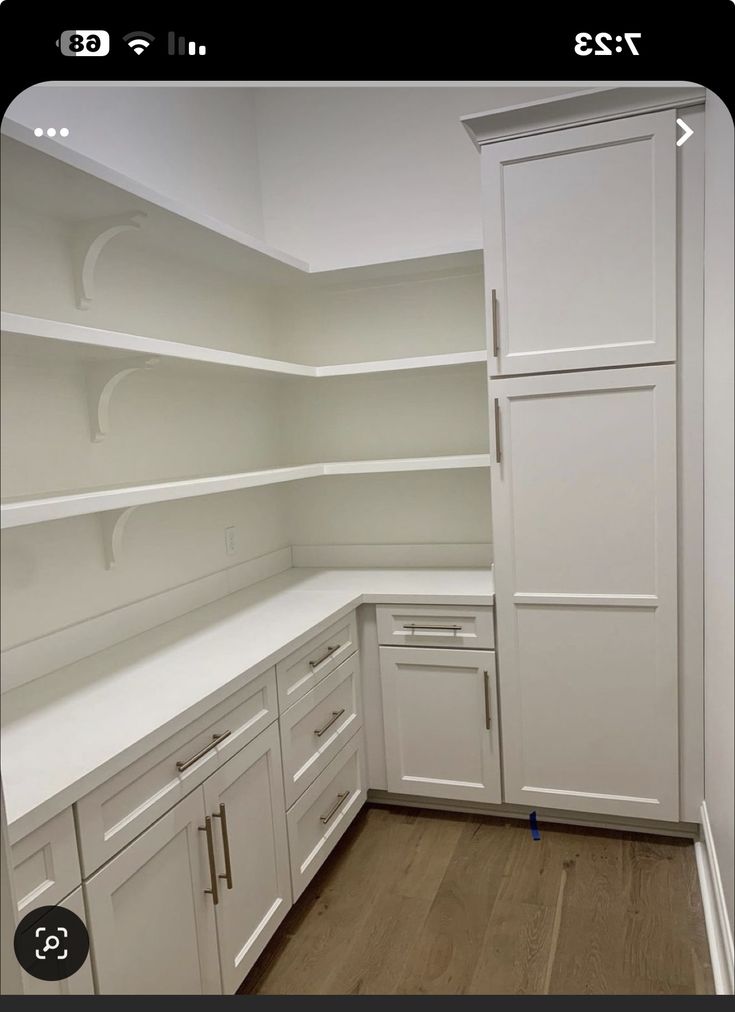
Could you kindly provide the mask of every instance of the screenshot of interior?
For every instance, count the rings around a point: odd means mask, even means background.
[[[733,120],[719,95],[696,83],[235,83],[186,81],[38,83],[17,93],[2,121],[2,844],[3,990],[24,995],[715,995],[733,991]],[[126,44],[142,62],[151,44],[200,58],[203,40],[132,33]],[[94,56],[106,40],[75,29],[59,37],[60,52]]]

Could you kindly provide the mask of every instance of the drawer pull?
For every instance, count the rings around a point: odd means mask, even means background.
[[[214,734],[211,741],[191,757],[185,760],[176,762],[176,766],[179,772],[184,771],[213,749],[232,733],[228,730],[221,734]]]
[[[327,660],[334,652],[340,648],[340,644],[333,646],[328,646],[324,655],[319,659],[315,661],[310,661],[309,666],[314,670]]]
[[[221,820],[221,824],[225,866],[225,875],[219,875],[219,879],[225,879],[227,883],[227,889],[233,889],[231,861],[225,803],[220,803],[219,809],[219,813],[213,813],[213,818],[217,818]]]
[[[411,623],[403,626],[403,630],[409,630],[414,633],[418,630],[443,631],[447,631],[458,632],[462,630],[462,626],[454,624],[452,625],[420,625],[415,623]]]
[[[324,824],[328,823],[338,810],[342,804],[350,794],[349,790],[337,795],[336,800],[328,812],[320,817],[320,821]]]
[[[345,711],[345,707],[337,711],[332,711],[332,715],[328,720],[321,728],[315,729],[313,733],[317,736],[320,737],[334,724]]]
[[[498,359],[499,353],[498,311],[497,289],[491,289],[491,324],[492,342],[493,356]]]
[[[490,689],[489,670],[483,670],[484,680],[485,710],[486,725],[486,729],[491,729]]]
[[[205,820],[205,827],[199,827],[199,830],[206,833],[211,889],[205,889],[204,892],[212,895],[214,905],[218,905],[219,899],[217,875],[215,863],[214,846],[211,817],[207,816]]]

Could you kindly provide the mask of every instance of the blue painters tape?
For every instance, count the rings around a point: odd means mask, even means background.
[[[541,838],[537,823],[537,815],[536,811],[531,812],[529,817],[531,834],[534,841],[538,841]]]

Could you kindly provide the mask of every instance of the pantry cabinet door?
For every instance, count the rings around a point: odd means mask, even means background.
[[[380,647],[380,661],[388,790],[396,793],[446,799],[501,802],[499,727],[495,677],[495,652],[447,648]]]
[[[233,995],[291,906],[291,886],[278,723],[274,723],[225,764],[204,783],[205,806],[214,824],[216,865],[218,871],[219,893],[216,916],[223,989],[225,994]],[[227,879],[227,855],[231,875]]]
[[[546,372],[676,360],[676,142],[675,111],[671,110],[484,145],[482,152],[486,287],[490,375]]]
[[[180,802],[87,881],[84,885],[94,964],[99,994],[170,995],[221,993],[213,897],[204,891],[211,887],[205,832],[205,813],[201,787]]]
[[[505,801],[527,805],[662,820],[678,819],[675,365],[491,381],[491,395],[497,399],[501,463],[491,467],[497,621]]]

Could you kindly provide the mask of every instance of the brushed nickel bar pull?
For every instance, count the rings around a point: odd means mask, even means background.
[[[195,754],[186,760],[176,762],[176,766],[179,772],[183,772],[214,748],[232,733],[228,730],[221,734],[213,734],[211,742],[206,745]]]
[[[218,905],[219,901],[219,897],[217,875],[215,863],[214,846],[211,817],[207,816],[205,820],[205,827],[199,826],[199,830],[206,833],[211,888],[203,891],[212,895],[214,906]]]
[[[225,866],[225,874],[220,874],[218,877],[226,880],[228,889],[233,889],[230,849],[225,804],[220,802],[219,812],[213,814],[212,818],[217,818],[221,820],[221,824]]]
[[[491,318],[492,340],[492,345],[493,355],[495,358],[499,357],[498,311],[497,294],[497,289],[491,289]]]
[[[489,670],[484,670],[483,674],[484,676],[485,711],[486,723],[486,729],[490,730],[491,726],[490,690]]]
[[[350,791],[346,791],[337,795],[337,798],[334,804],[326,814],[320,817],[320,821],[324,824],[328,823],[338,810],[344,801],[349,795]]]
[[[461,631],[462,627],[461,625],[422,625],[414,623],[404,624],[402,628],[414,632],[418,630],[445,631],[451,631],[456,632]]]
[[[496,397],[494,400],[494,414],[495,436],[495,455],[496,463],[500,463],[502,459],[501,444],[501,435],[499,402]]]
[[[332,711],[332,715],[322,727],[314,730],[314,735],[321,737],[339,718],[345,711],[345,707],[337,711]]]
[[[318,660],[309,662],[309,666],[313,669],[312,670],[316,668],[326,661],[330,657],[332,653],[339,649],[340,645],[339,644],[334,646],[328,646],[325,654]]]

